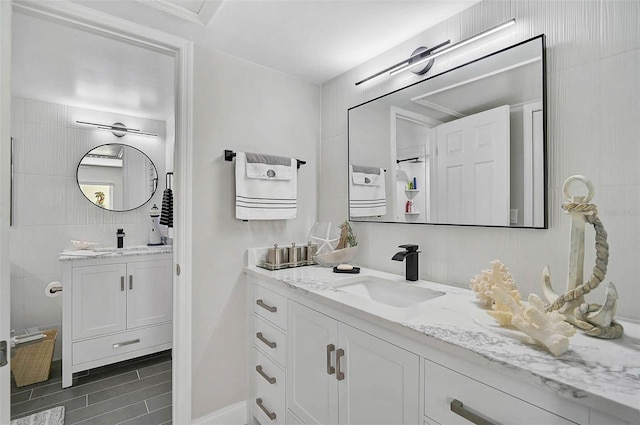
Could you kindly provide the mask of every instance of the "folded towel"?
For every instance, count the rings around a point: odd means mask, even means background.
[[[238,152],[236,156],[236,218],[243,220],[267,220],[296,218],[297,213],[297,163],[295,159],[265,155],[253,154]]]
[[[245,153],[246,159],[246,170],[248,178],[252,178],[272,180],[290,180],[295,173],[295,169],[292,170],[291,163],[291,158],[269,155],[250,153]]]
[[[350,172],[351,176],[350,183],[350,217],[357,217],[381,216],[386,214],[386,202],[385,179],[384,170],[380,168],[350,165]]]

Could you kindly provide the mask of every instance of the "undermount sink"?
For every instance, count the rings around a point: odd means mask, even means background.
[[[445,295],[445,293],[414,285],[380,278],[371,276],[364,276],[356,280],[334,287],[344,292],[390,306],[403,308],[410,307],[429,300]]]

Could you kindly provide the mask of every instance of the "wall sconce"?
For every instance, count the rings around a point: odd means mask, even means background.
[[[126,127],[123,123],[115,123],[110,125],[95,123],[80,121],[76,121],[76,123],[81,124],[93,126],[97,127],[98,129],[110,131],[118,137],[122,137],[127,133],[145,136],[158,137],[157,134],[150,133],[139,131],[141,130]]]
[[[428,63],[425,68],[415,72],[421,75],[428,71],[433,63],[431,61],[437,57],[473,42],[515,24],[516,20],[512,19],[499,25],[495,26],[473,36],[436,52],[436,50],[446,45],[449,41],[440,44],[430,49],[422,47],[416,49],[408,59],[404,60],[366,78],[355,83],[356,86],[368,81],[388,72],[391,75],[413,68],[426,62]]]

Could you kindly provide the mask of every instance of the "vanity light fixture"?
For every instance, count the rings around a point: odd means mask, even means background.
[[[440,44],[431,49],[417,48],[409,58],[355,83],[356,86],[368,81],[388,72],[391,75],[410,69],[422,64],[430,61],[444,54],[471,43],[508,27],[515,24],[516,20],[512,19],[488,29],[471,37],[449,46],[439,51],[434,51],[442,47],[450,42],[448,41]],[[428,64],[425,68],[415,73],[423,74],[427,72],[430,67]]]
[[[95,123],[88,122],[82,121],[76,121],[76,123],[81,124],[93,126],[97,127],[98,129],[110,131],[118,137],[123,137],[126,133],[154,137],[158,137],[158,135],[153,133],[143,132],[137,129],[129,128],[123,124],[118,122],[111,125]]]

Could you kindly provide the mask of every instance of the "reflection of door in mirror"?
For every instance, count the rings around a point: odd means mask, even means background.
[[[503,226],[509,226],[510,192],[510,105],[505,105],[448,122],[437,127],[437,214],[436,221],[441,223],[480,224]]]

